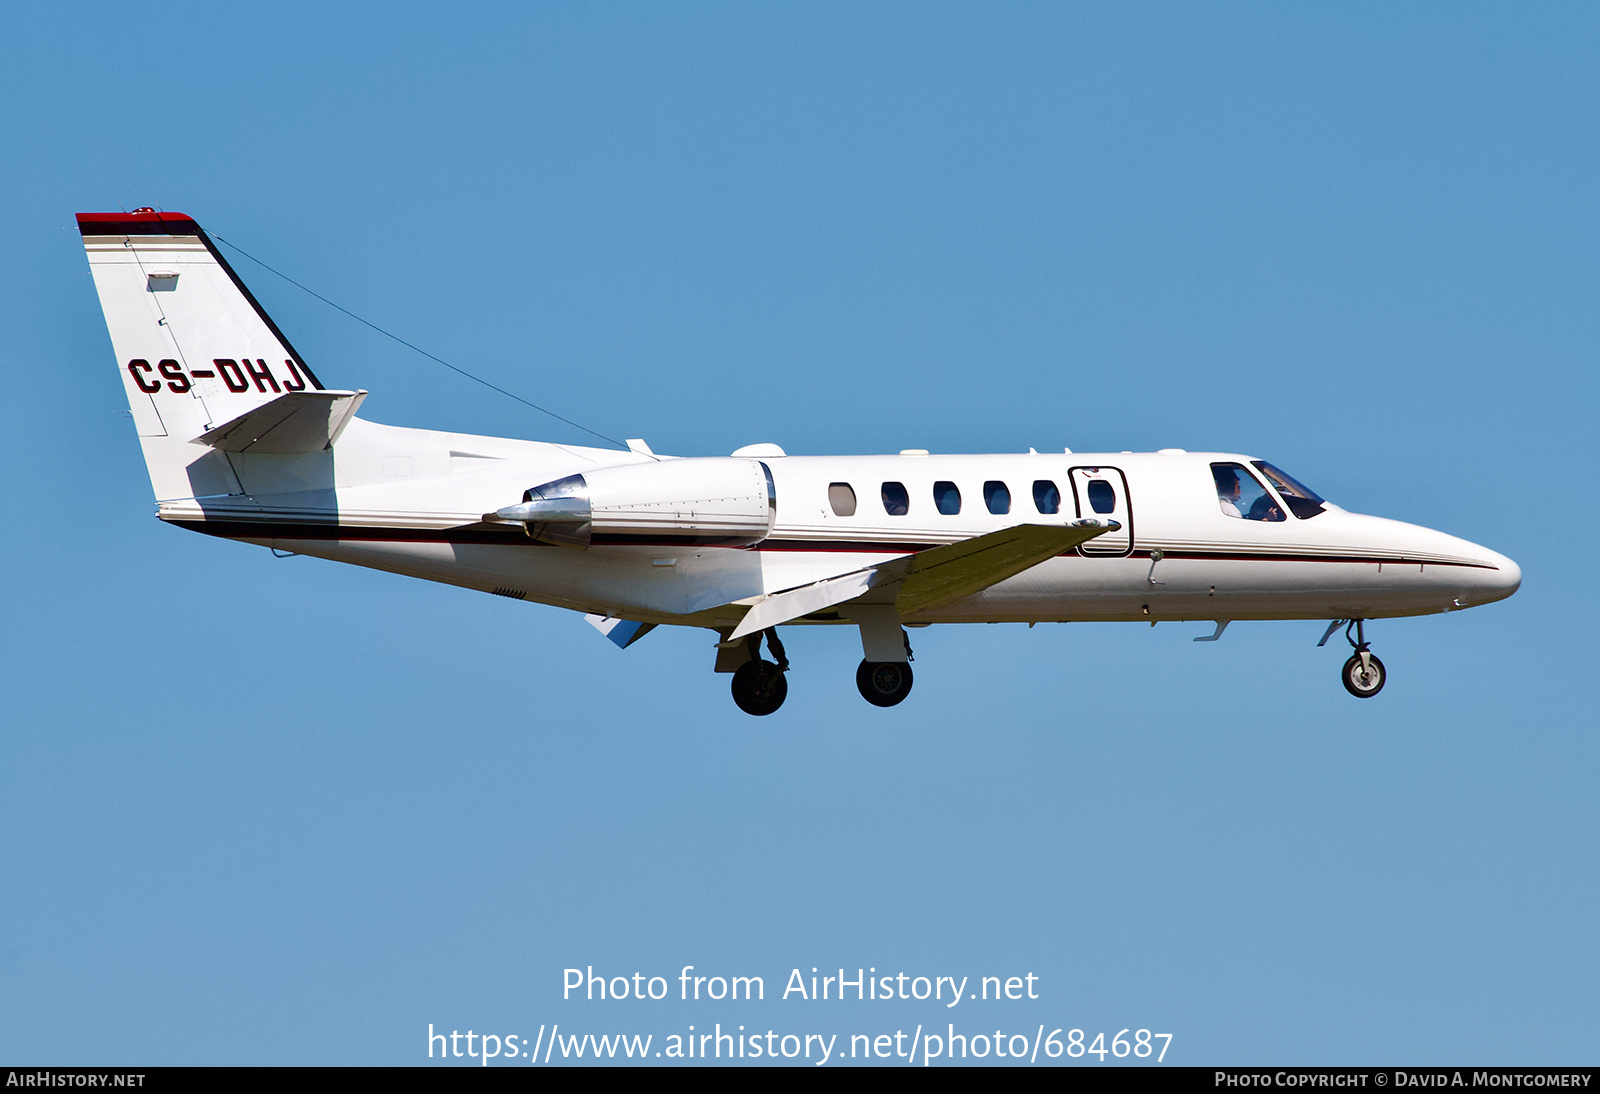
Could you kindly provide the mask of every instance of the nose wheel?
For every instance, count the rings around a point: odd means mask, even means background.
[[[1386,681],[1386,671],[1382,661],[1370,653],[1369,645],[1364,638],[1363,620],[1352,620],[1346,627],[1346,637],[1355,651],[1342,668],[1341,679],[1346,691],[1358,698],[1369,698],[1378,694]],[[1356,633],[1352,639],[1350,632],[1353,627]]]
[[[1365,653],[1365,664],[1361,653],[1349,657],[1342,669],[1342,682],[1349,693],[1359,698],[1369,698],[1375,696],[1383,687],[1386,677],[1386,672],[1381,660],[1369,653]]]
[[[858,690],[869,703],[881,707],[889,707],[899,704],[909,695],[913,682],[913,674],[910,664],[902,662],[871,662],[863,660],[858,668],[856,679]]]

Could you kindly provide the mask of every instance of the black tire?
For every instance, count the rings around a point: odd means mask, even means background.
[[[863,660],[858,669],[856,679],[858,690],[869,703],[881,707],[891,707],[903,701],[912,690],[913,676],[910,664],[902,662],[888,662],[876,663]]]
[[[779,709],[785,700],[787,693],[786,677],[775,664],[758,659],[746,662],[735,671],[731,684],[732,696],[737,706],[746,713],[755,716],[769,715]]]
[[[1368,658],[1371,670],[1364,673],[1360,655],[1353,655],[1343,666],[1341,678],[1345,688],[1352,695],[1358,698],[1370,698],[1378,694],[1382,689],[1386,680],[1386,671],[1381,661],[1375,656],[1369,653]]]

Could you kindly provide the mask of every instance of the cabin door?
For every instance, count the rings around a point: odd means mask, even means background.
[[[1121,525],[1120,530],[1103,534],[1082,545],[1079,550],[1084,556],[1126,556],[1133,552],[1133,526],[1130,500],[1126,478],[1120,470],[1112,467],[1080,467],[1072,467],[1069,472],[1079,518],[1111,519]]]

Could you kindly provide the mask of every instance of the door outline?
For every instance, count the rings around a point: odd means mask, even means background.
[[[1085,557],[1127,557],[1132,555],[1134,550],[1134,532],[1131,495],[1125,473],[1118,467],[1077,465],[1068,469],[1068,477],[1073,493],[1075,510],[1079,519],[1089,516],[1102,516],[1091,512],[1086,512],[1087,500],[1081,496],[1075,472],[1082,471],[1089,475],[1111,480],[1112,473],[1121,484],[1121,498],[1126,514],[1124,533],[1128,536],[1126,546],[1114,550],[1094,549],[1094,545],[1100,537],[1088,541],[1077,548],[1078,553]]]

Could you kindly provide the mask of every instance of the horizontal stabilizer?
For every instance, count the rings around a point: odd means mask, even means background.
[[[229,452],[259,454],[303,454],[326,450],[335,443],[368,393],[364,390],[352,391],[318,390],[286,393],[200,435],[194,442]]]
[[[1064,526],[1020,525],[923,551],[872,567],[763,597],[756,602],[730,636],[730,641],[826,608],[853,601],[893,604],[901,616],[951,603],[1018,574],[1050,558],[1070,550],[1096,536],[1121,528],[1117,522],[1090,518]]]

